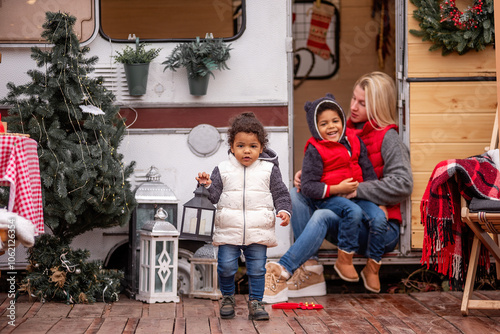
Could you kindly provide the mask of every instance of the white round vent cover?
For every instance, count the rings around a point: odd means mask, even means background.
[[[222,141],[219,131],[214,127],[210,125],[206,124],[200,124],[192,129],[188,136],[188,145],[191,150],[195,155],[205,157],[210,156],[216,153],[219,148]]]

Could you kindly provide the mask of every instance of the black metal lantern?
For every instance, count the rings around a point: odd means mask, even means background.
[[[204,186],[199,184],[196,190],[194,191],[195,197],[184,204],[183,214],[180,231],[180,239],[186,239],[204,241],[211,241],[213,232],[215,216],[215,207],[208,198],[209,194],[208,190]]]
[[[140,184],[134,191],[137,206],[133,213],[132,218],[129,224],[129,258],[127,272],[127,280],[128,284],[126,291],[130,298],[134,298],[138,292],[139,284],[139,263],[140,243],[139,234],[141,230],[146,223],[154,220],[157,210],[161,208],[167,213],[167,221],[177,228],[178,200],[172,190],[166,185],[160,182],[160,175],[156,167],[152,166],[146,176],[146,181]]]

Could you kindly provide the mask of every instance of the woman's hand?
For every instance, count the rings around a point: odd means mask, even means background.
[[[379,208],[384,212],[386,219],[389,219],[388,214],[388,213],[387,209],[385,205],[379,205]]]
[[[350,193],[344,194],[342,196],[348,199],[351,199],[357,197],[357,190],[354,191]]]
[[[200,184],[205,186],[209,186],[212,182],[210,179],[210,175],[204,172],[200,172],[196,178],[195,178],[198,182]]]
[[[294,179],[294,187],[297,188],[297,192],[300,192],[301,186],[301,177],[302,171],[300,170],[295,174]]]
[[[282,222],[279,224],[282,226],[286,226],[288,225],[290,220],[290,216],[286,212],[282,211],[277,214],[277,217],[281,218]]]

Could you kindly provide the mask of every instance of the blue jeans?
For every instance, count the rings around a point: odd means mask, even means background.
[[[365,214],[360,231],[358,235],[358,243],[361,249],[361,238],[363,232],[367,232],[368,238],[365,242],[364,252],[358,249],[358,254],[364,254],[367,258],[371,258],[377,262],[381,260],[383,254],[387,252],[385,251],[386,241],[386,235],[388,231],[389,223],[383,211],[374,203],[368,200],[356,199],[351,199],[359,205]],[[399,223],[397,223],[396,236],[397,241],[399,241]],[[397,245],[395,243],[394,246],[391,250]]]
[[[338,228],[341,218],[330,210],[324,209],[319,209],[315,210],[314,201],[304,196],[293,188],[291,192],[293,211],[291,222],[295,237],[295,242],[281,258],[279,263],[292,273],[306,261],[316,255],[322,243],[325,238],[334,243],[338,243]],[[380,261],[381,255],[394,249],[399,241],[399,223],[395,221],[390,221],[386,223],[385,234],[378,231],[371,231],[370,224],[361,224],[358,241],[359,245],[358,254],[372,258],[373,260]],[[369,251],[373,248],[381,247],[383,252],[375,258]],[[371,245],[382,241],[382,248],[380,245]],[[368,205],[368,211],[371,211]],[[382,219],[385,220],[385,214]]]
[[[315,200],[314,203],[318,209],[328,209],[334,212],[338,216],[343,218],[338,221],[337,232],[337,243],[338,248],[348,253],[357,252],[359,247],[359,234],[362,223],[369,224],[370,216],[368,215],[368,211],[364,211],[363,206],[372,214],[378,215],[378,210],[382,216],[384,212],[371,202],[365,200],[353,199],[353,200],[338,196],[334,196],[321,200]]]
[[[376,261],[380,261],[385,251],[385,238],[388,228],[388,222],[383,211],[374,203],[370,201],[359,199],[352,199],[361,209],[363,213],[363,217],[357,233],[349,234],[346,235],[342,229],[344,224],[344,220],[341,216],[337,215],[337,217],[339,227],[335,227],[327,233],[327,240],[335,244],[341,249],[346,251],[341,245],[345,244],[344,238],[355,237],[358,245],[361,246],[360,239],[362,234],[365,241],[363,253],[359,248],[355,250],[358,254],[363,255]],[[399,228],[397,236],[399,238]]]
[[[297,188],[292,188],[290,191],[293,212],[291,216],[290,221],[292,228],[295,240],[299,238],[316,209],[316,207],[313,199],[303,195],[299,192],[297,192]]]
[[[257,300],[262,301],[265,285],[265,275],[266,271],[265,266],[267,259],[267,246],[259,244],[241,245],[234,245],[227,244],[218,246],[218,264],[217,271],[219,279],[219,285],[222,295],[235,295],[235,275],[238,269],[238,261],[242,250],[246,261],[247,274],[249,281],[249,300]]]

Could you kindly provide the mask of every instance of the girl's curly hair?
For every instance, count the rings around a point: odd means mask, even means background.
[[[231,147],[234,142],[236,134],[240,132],[250,133],[254,133],[257,137],[259,141],[263,148],[265,148],[268,142],[267,133],[264,128],[261,122],[258,120],[253,112],[245,112],[238,115],[231,119],[231,125],[228,131],[228,142]]]

